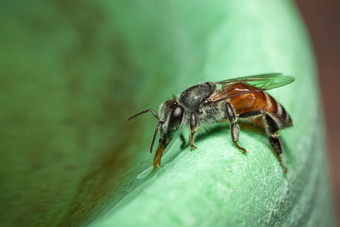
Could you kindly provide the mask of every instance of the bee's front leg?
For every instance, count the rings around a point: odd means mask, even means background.
[[[242,147],[240,147],[238,143],[239,137],[239,127],[238,127],[236,115],[234,110],[229,102],[227,102],[226,105],[226,113],[229,121],[231,125],[231,134],[234,145],[239,149],[243,151],[244,154],[247,153],[246,149]]]
[[[182,143],[180,147],[182,150],[186,145],[186,143],[183,133],[180,134],[180,138],[182,142]]]
[[[198,128],[198,123],[196,115],[192,112],[190,116],[189,129],[190,127],[190,135],[189,139],[191,148],[191,150],[196,149],[198,148],[194,145],[194,137],[196,132]]]

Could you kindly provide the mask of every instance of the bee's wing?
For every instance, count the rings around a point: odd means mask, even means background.
[[[235,78],[221,81],[217,82],[217,84],[222,84],[223,87],[228,86],[232,84],[239,83],[243,83],[248,84],[255,87],[263,90],[267,90],[283,86],[288,84],[294,81],[294,77],[290,76],[286,76],[280,73],[270,73],[266,74],[263,74],[244,77]]]
[[[211,103],[216,103],[224,100],[233,97],[241,95],[246,94],[263,91],[283,86],[293,82],[295,79],[291,76],[287,76],[280,73],[270,73],[266,74],[254,75],[251,76],[235,78],[221,81],[215,83],[222,85],[222,89],[217,92],[209,101]],[[228,92],[227,88],[236,83],[241,83],[250,85],[255,88],[252,90],[248,90],[244,91],[240,90],[241,91],[230,95]]]

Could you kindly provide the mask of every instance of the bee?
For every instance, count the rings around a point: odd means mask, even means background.
[[[178,98],[174,97],[161,104],[158,116],[153,109],[146,109],[126,119],[128,121],[144,113],[150,112],[157,118],[158,122],[155,129],[150,148],[150,153],[152,153],[154,143],[159,129],[160,133],[159,144],[154,157],[153,166],[153,170],[161,166],[161,158],[164,151],[167,146],[173,138],[176,132],[181,131],[185,125],[189,125],[190,132],[189,139],[191,150],[198,148],[194,144],[195,135],[199,127],[209,124],[228,121],[230,125],[231,137],[234,145],[245,154],[247,150],[239,145],[239,120],[248,120],[247,122],[254,123],[261,126],[265,131],[274,154],[278,159],[285,173],[287,173],[287,169],[281,158],[282,148],[279,136],[278,131],[292,126],[292,119],[283,106],[265,91],[283,86],[293,82],[294,77],[284,75],[280,73],[270,73],[224,80],[216,83],[210,82],[195,85],[186,89],[180,94]],[[183,135],[181,133],[181,139],[185,143]]]

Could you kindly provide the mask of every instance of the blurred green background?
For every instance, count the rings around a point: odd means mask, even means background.
[[[209,1],[58,1],[1,2],[1,32],[0,123],[0,226],[73,226],[91,224],[95,226],[181,225],[189,226],[206,225],[283,225],[288,226],[315,225],[332,226],[333,222],[327,170],[325,164],[323,130],[315,74],[314,62],[306,33],[294,6],[290,1],[227,2],[219,0]],[[126,124],[125,118],[135,112],[151,107],[157,110],[160,103],[196,83],[221,80],[234,77],[269,72],[281,72],[296,77],[294,84],[270,92],[291,113],[295,126],[282,132],[286,151],[283,157],[289,171],[286,177],[271,150],[265,136],[248,130],[241,131],[240,140],[248,150],[248,155],[244,156],[232,146],[228,127],[218,129],[197,140],[198,151],[179,150],[179,141],[175,140],[163,162],[163,169],[147,176],[153,157],[147,152],[156,121],[151,115]]]

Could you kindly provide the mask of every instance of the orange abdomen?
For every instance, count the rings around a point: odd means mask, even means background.
[[[292,125],[291,119],[289,115],[281,105],[273,98],[265,92],[261,91],[262,92],[257,92],[236,96],[231,98],[230,102],[234,108],[236,113],[239,114],[251,112],[260,110],[265,112],[275,118],[281,129]],[[235,94],[246,91],[250,91],[257,90],[257,88],[250,85],[241,83],[237,83],[232,85],[227,88],[229,95]]]
[[[260,91],[262,92],[257,92],[241,95],[231,98],[230,102],[234,108],[237,114],[239,114],[260,110],[262,110],[268,113],[276,113],[278,108],[277,102],[269,95],[267,93]],[[236,94],[245,91],[250,91],[258,89],[254,87],[246,84],[239,83],[233,85],[228,88],[228,94]]]

